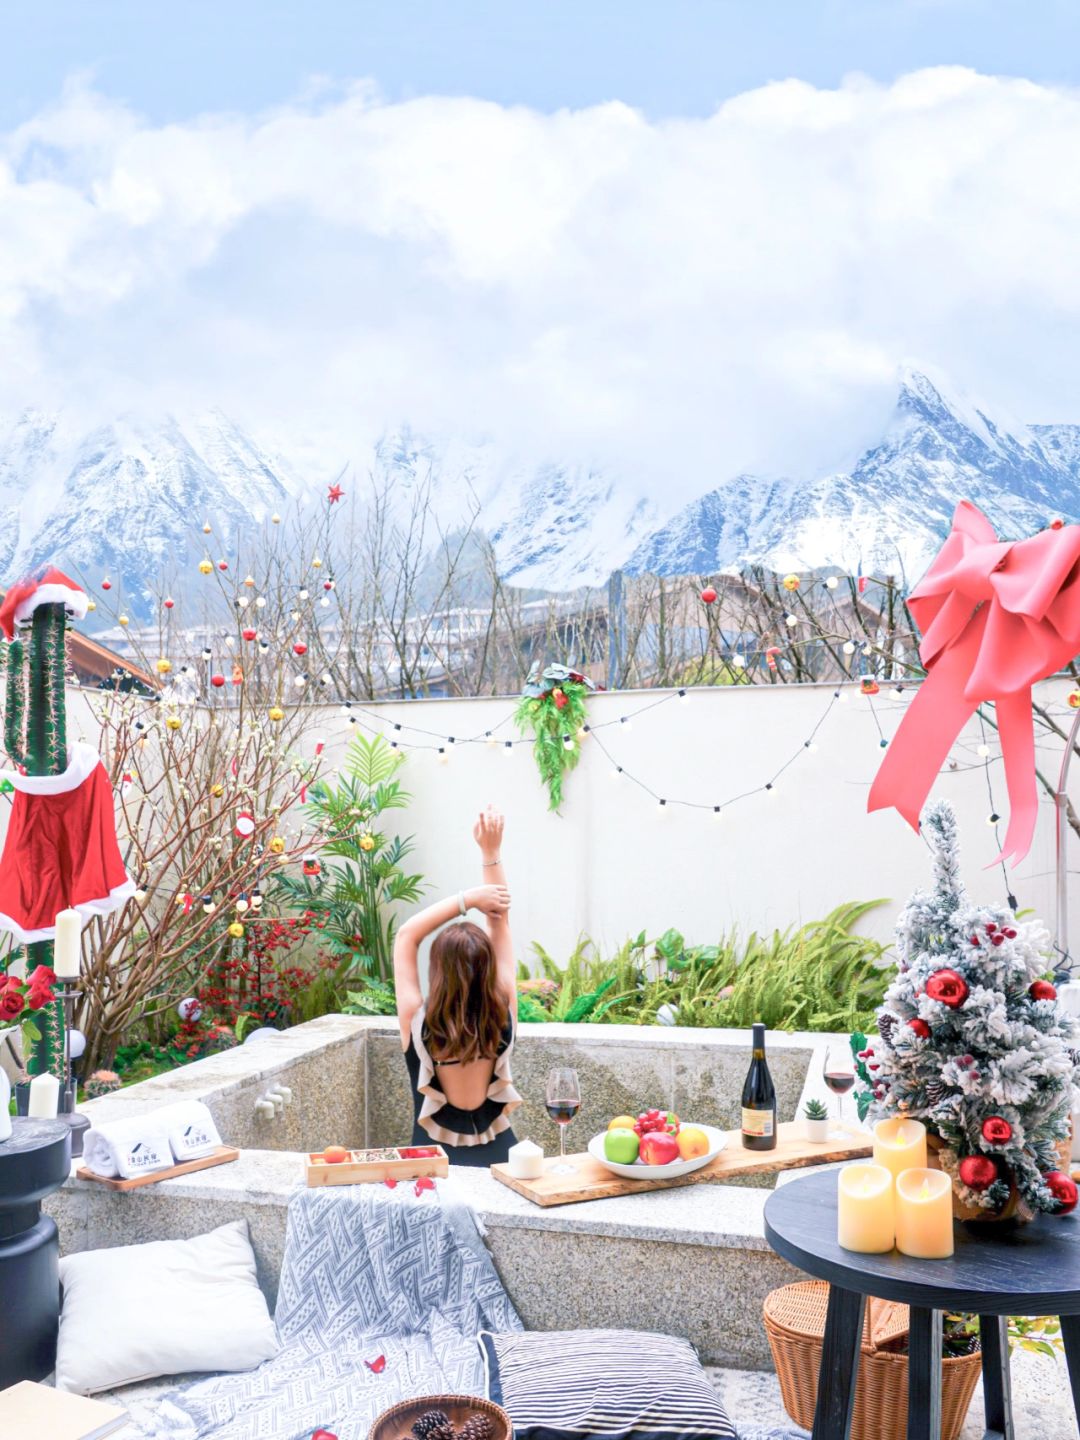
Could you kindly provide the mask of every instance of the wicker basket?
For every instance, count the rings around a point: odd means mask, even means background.
[[[809,1431],[813,1423],[829,1286],[820,1280],[790,1284],[771,1293],[764,1303],[764,1322],[786,1410],[793,1421]],[[851,1440],[906,1440],[909,1356],[888,1348],[908,1332],[907,1307],[870,1300],[867,1304],[851,1434]],[[942,1359],[942,1440],[958,1440],[981,1369],[981,1355],[977,1352],[970,1355]]]
[[[493,1420],[494,1428],[492,1440],[511,1440],[513,1428],[509,1415],[499,1406],[489,1399],[455,1395],[432,1395],[400,1402],[378,1416],[370,1428],[368,1440],[414,1440],[410,1433],[413,1422],[428,1410],[437,1409],[444,1411],[454,1426],[459,1428],[471,1415],[482,1414]]]

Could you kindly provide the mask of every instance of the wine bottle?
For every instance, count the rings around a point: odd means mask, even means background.
[[[776,1148],[777,1133],[775,1089],[765,1055],[765,1025],[756,1022],[752,1028],[752,1058],[742,1091],[742,1143],[745,1148],[764,1151]]]

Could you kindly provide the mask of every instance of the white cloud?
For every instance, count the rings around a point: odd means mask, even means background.
[[[262,433],[330,435],[335,456],[358,455],[385,424],[491,434],[510,448],[605,461],[679,499],[741,468],[797,471],[842,459],[837,448],[871,438],[890,402],[895,362],[922,355],[1027,419],[1080,418],[1073,378],[1078,371],[1080,94],[943,67],[882,86],[856,76],[835,92],[788,80],[733,98],[707,119],[652,122],[620,103],[549,115],[468,99],[426,98],[384,105],[368,86],[312,97],[261,116],[222,115],[159,128],[76,83],[54,107],[0,138],[0,377],[8,402],[81,405],[89,411],[217,403]]]

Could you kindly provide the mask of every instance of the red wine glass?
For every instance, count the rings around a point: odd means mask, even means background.
[[[549,1116],[559,1126],[560,1140],[560,1158],[558,1163],[552,1167],[549,1173],[564,1174],[576,1173],[577,1167],[566,1160],[566,1129],[581,1108],[581,1093],[577,1072],[571,1068],[555,1068],[549,1072],[546,1088],[546,1106]]]
[[[837,1096],[837,1128],[829,1132],[829,1139],[848,1139],[848,1131],[844,1128],[843,1105],[843,1096],[854,1087],[855,1079],[854,1063],[849,1044],[845,1043],[838,1043],[827,1046],[823,1062],[823,1079],[829,1090]]]

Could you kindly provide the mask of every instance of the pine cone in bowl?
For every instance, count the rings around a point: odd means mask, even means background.
[[[421,1415],[413,1424],[411,1428],[416,1440],[432,1440],[435,1430],[446,1429],[449,1433],[444,1436],[434,1436],[434,1440],[454,1440],[454,1431],[448,1417],[443,1410],[433,1409]]]
[[[471,1416],[461,1427],[457,1433],[457,1440],[492,1440],[495,1428],[492,1420],[488,1415],[477,1413]]]

